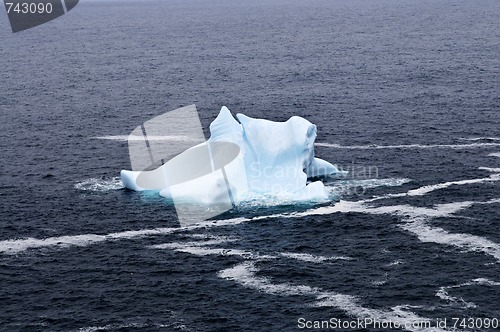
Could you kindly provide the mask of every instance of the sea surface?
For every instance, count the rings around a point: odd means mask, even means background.
[[[500,316],[500,2],[495,0],[469,1],[384,0],[236,1],[98,1],[82,0],[71,12],[49,23],[15,34],[11,32],[6,13],[0,16],[0,331],[304,331],[306,322],[371,320],[394,324],[388,327],[360,326],[343,330],[490,331]],[[136,127],[158,115],[195,102],[205,133],[223,104],[235,113],[282,122],[297,114],[317,125],[316,155],[350,172],[347,177],[324,181],[332,200],[318,204],[255,199],[202,224],[180,227],[173,204],[154,193],[140,193],[124,190],[118,177],[120,170],[131,168],[126,137]]]

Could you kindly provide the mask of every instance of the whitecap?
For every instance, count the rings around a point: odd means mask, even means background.
[[[401,265],[405,264],[404,260],[398,260],[400,259],[396,260],[395,260],[387,264],[386,266],[391,267],[389,266],[394,266]]]
[[[388,277],[388,273],[386,272],[381,279],[371,281],[370,284],[374,285],[375,286],[379,286],[383,285],[387,283],[389,279]]]
[[[329,257],[313,255],[305,253],[299,253],[283,252],[279,254],[284,257],[295,259],[300,261],[317,263],[321,263],[336,260],[353,260],[353,258],[345,256],[331,256]]]
[[[107,191],[123,189],[124,187],[120,178],[121,177],[115,177],[111,178],[91,178],[75,184],[74,187],[75,189],[83,191],[105,192]]]

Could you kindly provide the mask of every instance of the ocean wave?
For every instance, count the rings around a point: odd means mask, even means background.
[[[115,190],[123,189],[124,187],[120,178],[121,177],[114,177],[112,178],[92,178],[76,183],[74,186],[75,189],[83,191],[104,192],[108,191]]]

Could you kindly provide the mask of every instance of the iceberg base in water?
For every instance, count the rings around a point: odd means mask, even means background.
[[[263,197],[274,196],[289,201],[328,200],[329,194],[321,181],[317,181],[307,184],[307,178],[333,176],[342,173],[332,164],[314,156],[314,145],[317,127],[302,117],[294,116],[285,122],[275,122],[267,120],[251,118],[242,114],[237,114],[235,119],[226,107],[222,107],[220,113],[210,126],[211,135],[209,140],[188,149],[154,170],[134,171],[121,170],[121,180],[126,188],[137,191],[150,190],[158,190],[161,196],[172,198],[176,202],[189,202],[201,204],[218,204],[235,206],[249,197],[254,198],[259,195]]]

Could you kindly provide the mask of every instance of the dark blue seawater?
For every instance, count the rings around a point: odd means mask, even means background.
[[[51,22],[13,35],[6,14],[0,17],[0,331],[302,331],[300,322],[369,319],[388,322],[419,323],[446,319],[446,330],[453,330],[454,319],[468,319],[457,331],[487,331],[500,316],[500,2],[495,0],[473,1],[320,0],[302,1],[81,1],[71,12]],[[131,168],[126,140],[119,139],[145,121],[170,110],[196,102],[205,130],[224,104],[233,112],[281,122],[296,114],[318,125],[316,155],[351,172],[347,178],[326,181],[333,200],[323,205],[251,202],[219,216],[221,220],[194,227],[179,227],[173,205],[156,195],[125,191],[117,178],[121,169]],[[431,327],[405,326],[393,330],[430,331]],[[392,330],[367,326],[350,330]]]

